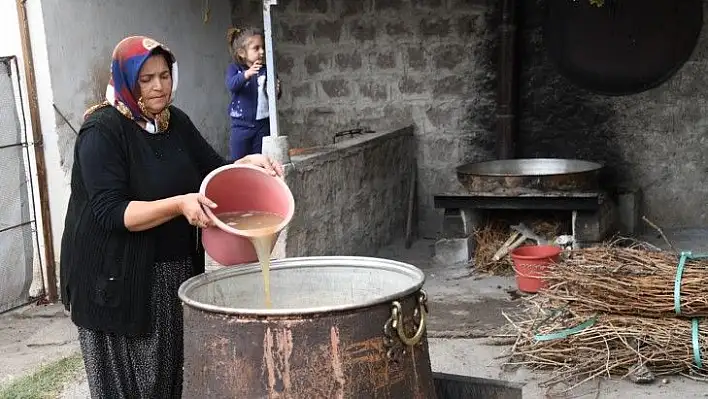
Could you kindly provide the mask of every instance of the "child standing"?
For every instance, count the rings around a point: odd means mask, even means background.
[[[229,30],[228,37],[230,47],[234,62],[229,65],[226,76],[226,85],[231,97],[229,112],[231,123],[230,152],[232,159],[238,159],[250,154],[261,153],[263,137],[270,135],[270,128],[268,102],[266,87],[266,77],[264,35],[260,29],[253,28]],[[277,97],[280,98],[280,83],[277,79],[276,84]]]

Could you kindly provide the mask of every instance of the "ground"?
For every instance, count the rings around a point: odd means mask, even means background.
[[[31,373],[40,366],[74,354],[79,350],[76,329],[65,315],[62,307],[58,305],[51,305],[47,306],[31,306],[0,315],[0,351],[3,355],[0,361],[0,387],[5,386],[7,382]]]
[[[523,370],[512,373],[503,372],[501,368],[504,347],[490,345],[486,336],[504,323],[501,310],[516,306],[515,296],[510,294],[515,286],[513,279],[500,277],[484,278],[474,275],[466,265],[442,265],[435,262],[432,256],[433,241],[419,239],[409,251],[398,244],[383,249],[377,256],[409,262],[423,269],[427,275],[425,286],[430,302],[430,324],[428,333],[433,371],[508,381],[522,385],[524,398],[546,398],[546,390],[539,386],[544,376]],[[26,307],[0,316],[0,386],[0,390],[10,382],[37,369],[40,365],[60,359],[78,351],[76,330],[59,305]],[[703,383],[676,377],[650,385],[636,385],[628,382],[603,380],[589,383],[564,397],[585,398],[616,398],[620,397],[667,398],[680,396],[684,398],[708,398],[708,387]],[[697,251],[708,251],[708,244],[702,241],[706,231],[696,230],[670,234],[670,238],[678,248]],[[61,398],[72,399],[89,398],[85,377],[80,373],[65,382]],[[655,237],[650,237],[656,242],[661,242]]]

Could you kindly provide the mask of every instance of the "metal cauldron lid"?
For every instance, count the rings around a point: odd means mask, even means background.
[[[386,273],[390,277],[396,277],[396,281],[403,282],[404,288],[386,294],[374,295],[361,301],[322,306],[273,308],[255,307],[222,306],[195,298],[199,293],[220,281],[232,280],[236,285],[243,276],[252,279],[255,275],[260,283],[262,277],[260,267],[257,263],[231,267],[227,267],[190,278],[181,285],[178,291],[178,296],[184,305],[208,312],[229,315],[260,316],[288,316],[321,314],[365,308],[403,298],[420,290],[425,282],[425,274],[415,266],[405,263],[382,258],[347,256],[318,256],[314,257],[286,258],[271,261],[271,288],[282,276],[295,269],[309,269],[308,271],[322,270],[335,268],[363,270],[367,270],[374,274],[378,272]],[[233,289],[245,291],[262,290],[262,283],[256,287],[244,285],[232,287]],[[272,292],[277,307],[276,292]],[[293,296],[299,292],[291,292]]]
[[[639,93],[658,86],[674,75],[697,50],[695,48],[703,28],[703,0],[605,0],[602,6],[595,6],[589,1],[552,0],[545,2],[545,20],[543,28],[543,42],[550,60],[561,74],[571,82],[590,91],[607,95],[625,95]]]
[[[457,173],[465,175],[488,176],[496,176],[500,177],[509,176],[546,176],[561,175],[592,172],[600,170],[603,166],[598,163],[589,161],[573,159],[547,158],[521,158],[517,159],[508,159],[487,161],[467,164],[457,167]]]

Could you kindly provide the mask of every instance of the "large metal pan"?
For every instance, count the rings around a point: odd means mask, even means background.
[[[466,164],[456,168],[458,179],[465,189],[471,192],[501,192],[558,191],[569,191],[580,192],[595,191],[599,189],[599,174],[602,168],[602,164],[582,160],[545,158],[532,158],[528,159],[511,159],[497,160]]]

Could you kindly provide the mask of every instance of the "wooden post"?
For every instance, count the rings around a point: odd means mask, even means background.
[[[53,243],[53,239],[47,180],[46,163],[43,148],[43,139],[37,94],[29,25],[25,4],[27,0],[18,0],[16,1],[21,40],[27,90],[34,151],[36,162],[40,208],[42,223],[42,231],[44,243],[44,255],[45,259],[44,266],[46,301],[55,302],[58,298],[57,292],[56,265]]]

